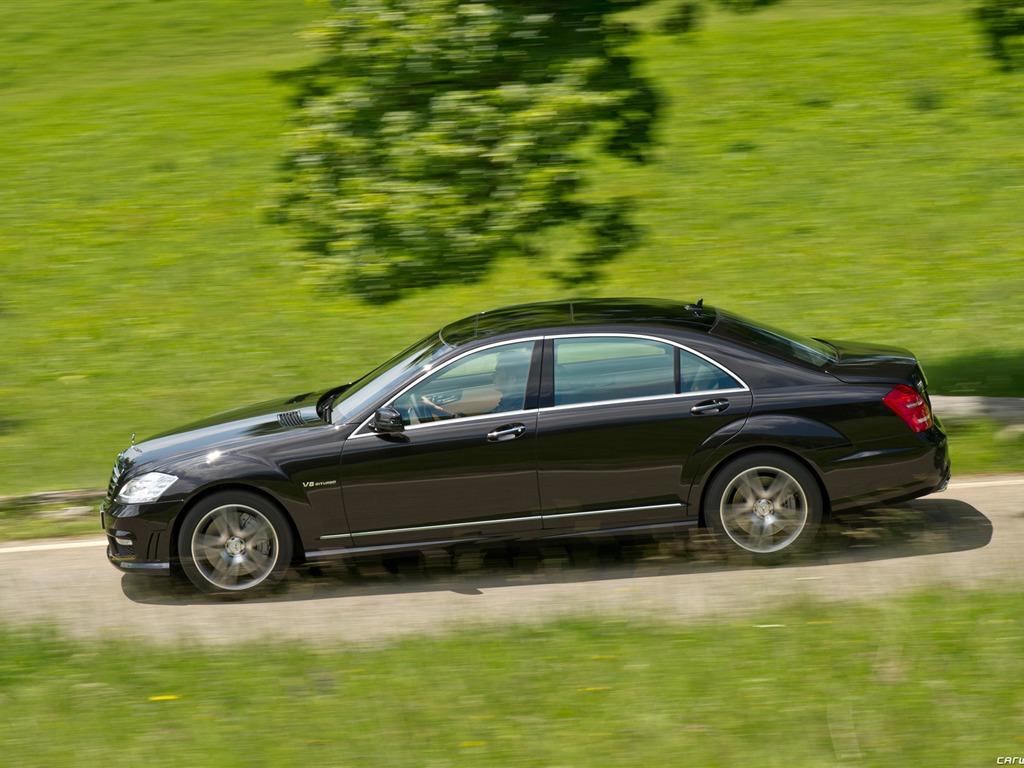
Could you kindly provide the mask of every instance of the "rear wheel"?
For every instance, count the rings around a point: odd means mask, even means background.
[[[288,568],[292,549],[292,534],[287,521],[271,502],[256,494],[244,491],[231,491],[215,494],[199,502],[185,517],[178,538],[178,551],[183,570],[192,583],[204,592],[237,594],[265,589],[281,580]]]
[[[813,475],[803,464],[785,455],[765,452],[740,457],[722,467],[712,480],[705,500],[704,511],[706,522],[733,548],[764,562],[775,562],[806,546],[814,537],[822,516],[822,495]]]

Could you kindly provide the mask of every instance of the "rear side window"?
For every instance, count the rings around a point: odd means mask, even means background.
[[[668,395],[676,393],[674,347],[657,341],[631,338],[571,338],[555,340],[554,354],[555,362],[554,381],[555,405],[573,404]]]
[[[664,396],[682,393],[738,388],[742,385],[723,370],[705,359],[669,344],[649,339],[621,337],[599,338],[554,339],[554,402],[556,406]]]

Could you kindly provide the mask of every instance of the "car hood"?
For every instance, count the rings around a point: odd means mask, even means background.
[[[911,382],[923,377],[917,360],[913,353],[901,347],[853,342],[829,340],[825,342],[835,349],[837,358],[836,362],[827,365],[825,369],[843,381],[865,380],[890,380],[895,379]]]
[[[154,466],[168,461],[212,450],[229,450],[251,442],[271,438],[282,433],[318,426],[324,426],[325,422],[318,416],[316,406],[319,399],[326,392],[318,391],[286,398],[271,400],[226,411],[155,436],[132,446],[122,456],[127,466],[140,465]]]

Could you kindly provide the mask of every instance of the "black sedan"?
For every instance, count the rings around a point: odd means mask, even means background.
[[[671,535],[696,524],[709,526],[727,546],[761,561],[775,561],[810,543],[823,516],[840,510],[919,497],[944,488],[950,476],[946,437],[930,409],[924,374],[913,354],[901,348],[805,338],[708,306],[660,300],[602,299],[530,304],[476,314],[434,332],[354,383],[234,410],[131,446],[118,457],[101,512],[110,563],[125,572],[167,573],[180,568],[199,589],[214,593],[242,593],[269,587],[290,567],[377,554],[432,552],[523,540]]]

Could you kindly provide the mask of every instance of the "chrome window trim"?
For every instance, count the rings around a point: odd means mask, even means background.
[[[426,371],[385,403],[391,405],[431,375],[461,360],[466,356],[498,347],[540,341],[585,338],[595,339],[610,338],[620,338],[650,341],[677,348],[702,360],[720,370],[739,383],[739,387],[726,389],[700,390],[669,394],[555,405],[542,408],[475,415],[405,426],[404,433],[427,428],[436,428],[497,417],[514,418],[551,411],[584,408],[598,406],[667,400],[692,397],[696,398],[750,392],[750,388],[742,378],[729,369],[708,356],[681,343],[659,336],[635,333],[611,332],[582,332],[552,335],[534,336],[519,339],[496,342],[469,350],[445,362],[442,367]],[[347,439],[355,439],[380,435],[367,427],[373,416],[372,412]]]
[[[507,420],[535,416],[538,412],[538,408],[528,410],[504,411],[497,413],[489,413],[445,419],[434,422],[427,422],[405,426],[401,434],[412,432],[426,428],[434,428],[480,421],[488,419]],[[353,433],[348,439],[354,439],[380,435],[367,427],[372,416],[360,426],[360,430],[367,426],[366,430]]]
[[[747,389],[734,388],[734,389],[703,390],[678,394],[656,395],[632,398],[617,399],[555,405],[540,410],[544,413],[548,412],[591,407],[661,401],[693,397],[698,398],[729,394],[738,394],[750,391]]]
[[[750,388],[742,378],[729,369],[708,356],[681,343],[660,336],[632,333],[607,333],[593,332],[585,333],[562,334],[546,336],[543,339],[556,341],[563,339],[586,338],[598,339],[603,338],[625,338],[652,341],[680,349],[706,362],[721,371],[740,384],[740,387],[726,389],[698,390],[669,394],[584,402],[550,406],[540,410],[547,411],[582,408],[595,406],[666,400],[681,398],[702,397],[750,392]]]

